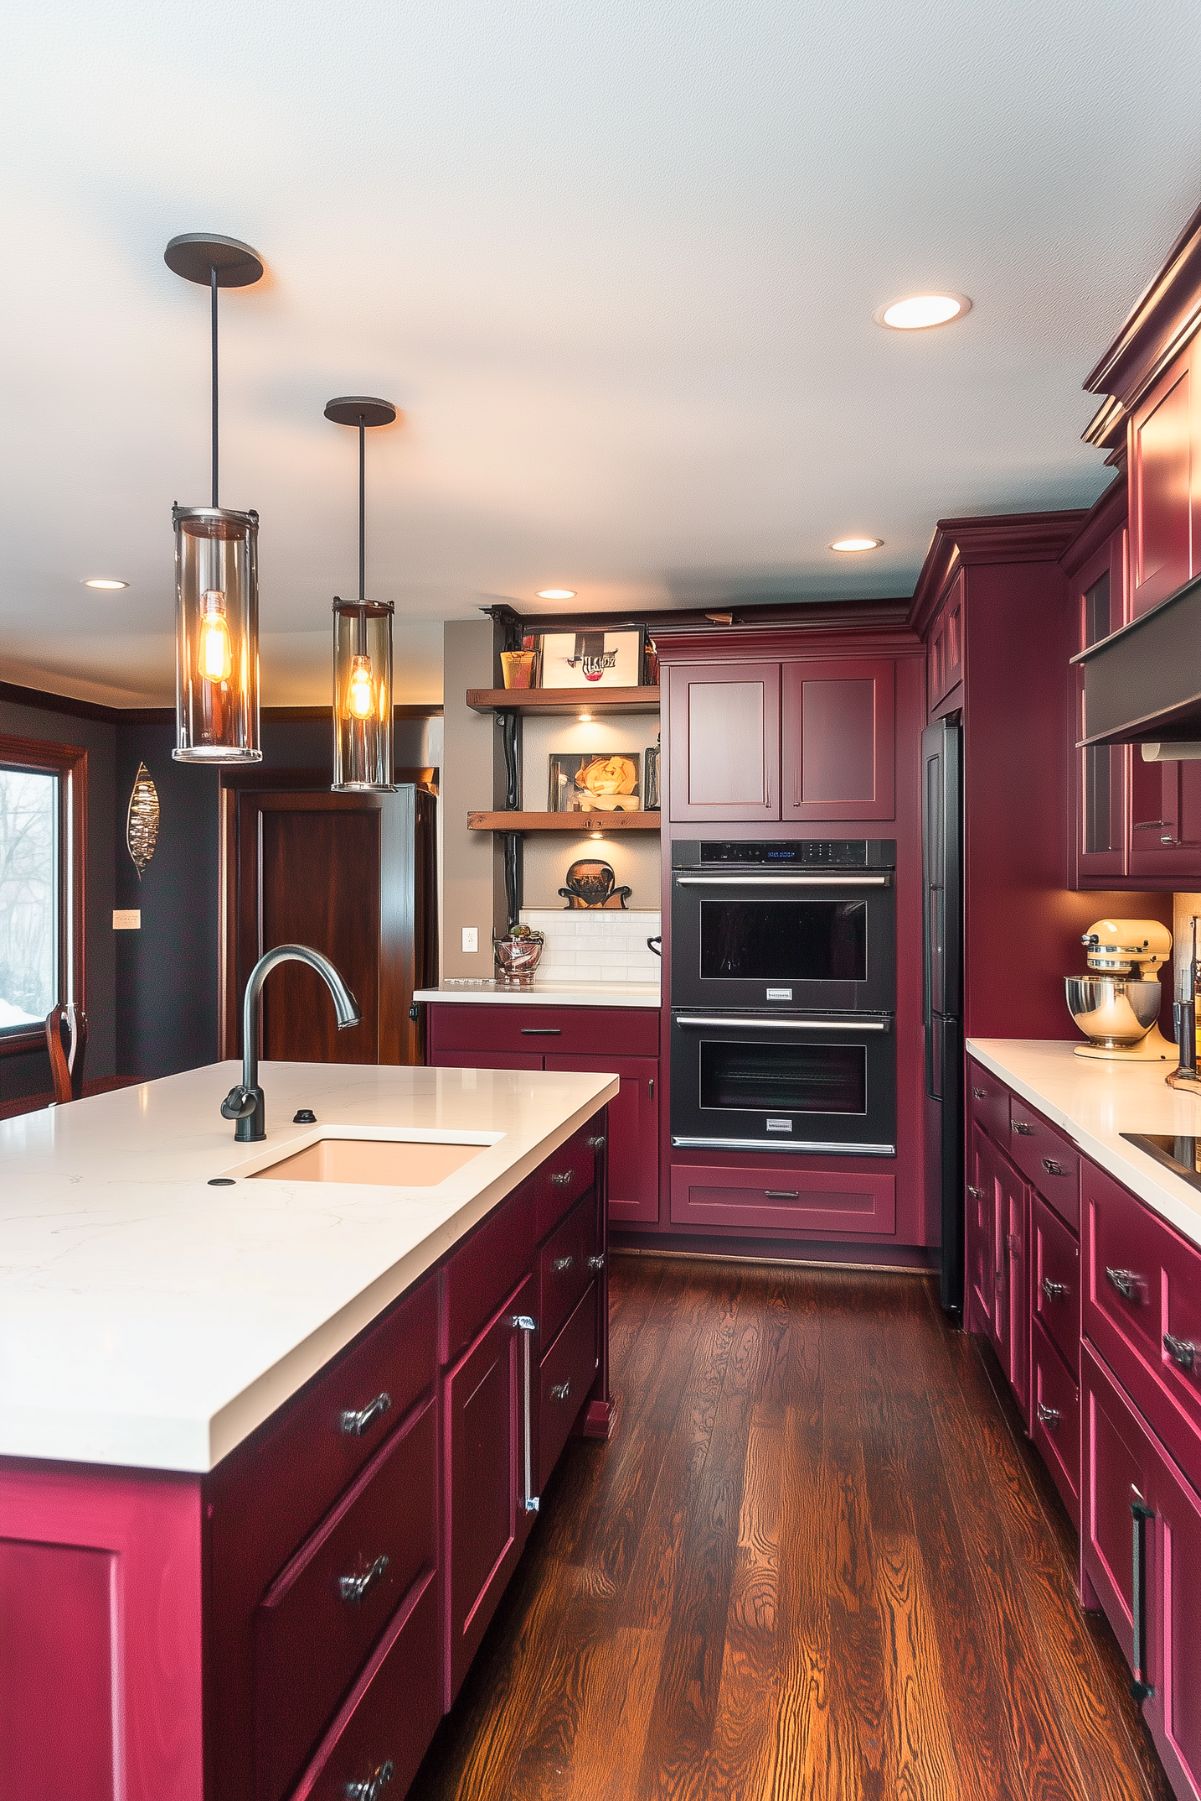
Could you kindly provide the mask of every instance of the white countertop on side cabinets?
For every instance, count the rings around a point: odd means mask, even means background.
[[[240,1064],[220,1064],[0,1121],[0,1456],[206,1472],[267,1418],[441,1257],[617,1091],[617,1080],[601,1075],[267,1062],[261,1066],[268,1137],[259,1144],[238,1144],[218,1105],[241,1073]],[[248,1177],[325,1136],[480,1147],[467,1163],[429,1187]],[[318,1124],[292,1123],[301,1108],[314,1110]]]
[[[1172,1063],[1122,1062],[1080,1057],[1074,1053],[1077,1042],[969,1039],[966,1048],[971,1056],[1063,1132],[1092,1160],[1138,1197],[1191,1242],[1201,1246],[1201,1190],[1122,1138],[1122,1132],[1201,1137],[1201,1097],[1169,1088],[1164,1079]]]
[[[604,982],[577,982],[537,981],[529,987],[516,987],[491,981],[462,980],[416,991],[412,999],[419,1002],[519,1005],[660,1008],[661,992],[659,983],[622,981]]]

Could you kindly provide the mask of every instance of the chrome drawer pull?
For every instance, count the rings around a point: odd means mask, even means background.
[[[974,1086],[971,1090],[972,1097],[977,1100],[982,1101],[988,1098],[986,1089]]]
[[[371,1403],[358,1410],[350,1409],[343,1410],[340,1417],[340,1429],[345,1434],[358,1437],[362,1437],[375,1421],[391,1409],[392,1401],[390,1394],[383,1390]]]
[[[1105,1266],[1105,1276],[1118,1293],[1128,1301],[1137,1302],[1141,1299],[1142,1282],[1137,1273],[1128,1269]]]
[[[798,1190],[778,1190],[764,1189],[765,1198],[790,1200],[798,1197]]]
[[[1067,1167],[1057,1160],[1049,1157],[1045,1157],[1041,1160],[1043,1169],[1049,1174],[1059,1177],[1068,1177],[1071,1173]]]
[[[1049,1301],[1061,1300],[1067,1296],[1069,1292],[1068,1284],[1054,1281],[1048,1277],[1044,1277],[1041,1285],[1044,1296]]]
[[[568,1271],[574,1267],[575,1259],[573,1255],[565,1255],[554,1259],[552,1265],[553,1272],[559,1273]]]
[[[595,1151],[604,1147],[606,1142],[605,1134],[596,1134],[591,1136],[587,1140],[587,1146]]]
[[[350,1781],[345,1785],[344,1794],[347,1801],[377,1801],[385,1786],[391,1782],[394,1772],[394,1763],[389,1759],[380,1764],[369,1778],[359,1781]]]
[[[1035,1128],[1027,1122],[1015,1120],[1011,1122],[1011,1129],[1012,1133],[1023,1136],[1033,1136]]]
[[[560,1171],[558,1172],[552,1172],[550,1179],[552,1184],[560,1187],[568,1185],[572,1182],[573,1176],[571,1171]]]
[[[1054,1428],[1062,1418],[1061,1410],[1039,1402],[1036,1408],[1036,1412],[1039,1422],[1050,1428]]]
[[[512,1327],[523,1335],[522,1420],[522,1485],[521,1506],[523,1511],[530,1513],[539,1511],[539,1497],[533,1494],[533,1392],[532,1341],[537,1329],[536,1319],[526,1314],[512,1315]]]
[[[978,1201],[984,1199],[985,1195],[985,1191],[983,1187],[976,1185],[969,1184],[967,1187],[967,1194],[973,1199]]]
[[[547,1027],[537,1028],[530,1028],[521,1028],[521,1035],[530,1036],[556,1036],[561,1035],[561,1028],[551,1028]]]
[[[604,1269],[606,1260],[603,1253],[597,1253],[589,1256],[587,1260],[588,1268],[594,1272],[598,1272]]]
[[[553,1385],[550,1390],[550,1398],[557,1402],[564,1402],[570,1398],[571,1390],[571,1384],[570,1379],[561,1383]]]
[[[341,1598],[348,1603],[357,1604],[361,1602],[370,1590],[386,1573],[391,1562],[388,1554],[382,1554],[373,1561],[367,1570],[357,1575],[344,1575],[338,1578],[338,1587]]]
[[[1192,1371],[1195,1367],[1197,1355],[1197,1347],[1194,1342],[1180,1338],[1170,1333],[1165,1333],[1163,1337],[1164,1346],[1173,1362],[1184,1371]]]

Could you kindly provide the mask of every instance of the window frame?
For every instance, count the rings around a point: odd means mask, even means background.
[[[30,773],[52,773],[59,777],[58,844],[59,848],[58,921],[58,1003],[74,1002],[86,1012],[86,868],[88,752],[85,748],[61,742],[38,740],[0,734],[0,768]],[[0,1056],[27,1053],[45,1046],[44,1024],[40,1021],[36,1026],[0,1028]]]

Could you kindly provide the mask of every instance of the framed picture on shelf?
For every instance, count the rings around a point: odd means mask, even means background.
[[[591,685],[599,687],[636,687],[642,685],[645,635],[643,627],[542,633],[539,639],[540,666],[539,685],[545,688],[565,688]]]
[[[551,753],[549,757],[548,812],[557,813],[606,813],[639,811],[641,806],[639,791],[640,753],[636,751],[611,752]]]

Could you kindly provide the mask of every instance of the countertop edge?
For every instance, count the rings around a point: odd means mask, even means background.
[[[658,1011],[662,1004],[661,990],[652,983],[610,984],[550,985],[503,989],[490,987],[437,987],[414,991],[413,1002],[426,1004],[579,1007],[617,1009],[637,1008]]]

